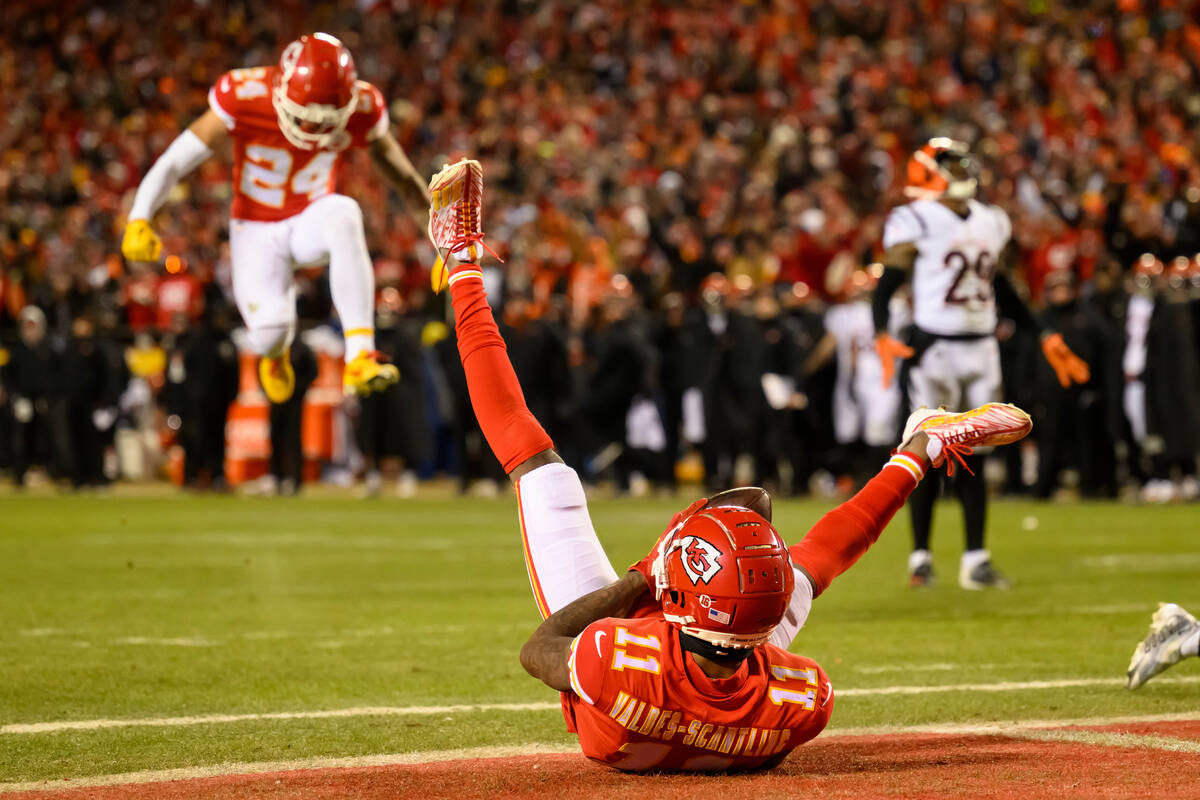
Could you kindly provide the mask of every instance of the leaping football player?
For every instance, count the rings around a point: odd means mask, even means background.
[[[157,261],[163,246],[151,223],[174,184],[209,158],[226,139],[233,139],[233,196],[229,234],[235,299],[249,334],[249,346],[260,356],[259,377],[266,396],[274,403],[285,402],[294,391],[295,379],[288,352],[296,329],[295,290],[292,273],[299,266],[329,265],[332,300],[343,326],[346,350],[343,382],[346,393],[366,394],[386,387],[400,378],[394,365],[378,363],[374,340],[374,280],[358,202],[334,190],[345,151],[367,147],[378,168],[411,208],[422,209],[429,203],[426,185],[391,134],[385,101],[376,87],[358,79],[351,54],[337,38],[321,32],[302,36],[285,48],[278,65],[233,70],[222,75],[208,94],[209,109],[180,134],[147,172],[137,190],[122,243],[124,257],[137,261]]]
[[[448,287],[456,319],[459,349],[473,406],[485,436],[515,486],[527,568],[536,603],[544,620],[522,648],[521,661],[527,672],[562,693],[563,716],[588,757],[625,771],[678,770],[717,771],[773,766],[826,727],[834,704],[831,681],[816,661],[786,650],[806,620],[813,599],[865,553],[932,464],[966,456],[972,446],[1007,443],[1029,433],[1029,416],[1010,405],[990,404],[974,411],[967,426],[962,416],[924,409],[910,416],[900,449],[857,495],[825,516],[800,542],[789,548],[771,523],[771,498],[763,489],[741,488],[698,500],[674,517],[649,554],[621,576],[614,571],[593,529],[580,480],[555,451],[548,435],[529,411],[488,304],[478,260],[485,249],[481,227],[482,175],[478,162],[463,161],[443,169],[431,182],[430,234],[441,256],[432,274],[435,292]]]
[[[884,269],[872,302],[876,348],[884,364],[884,386],[891,384],[897,357],[908,359],[906,388],[911,409],[942,408],[960,412],[1001,398],[1001,374],[999,348],[995,336],[998,309],[1022,328],[1039,334],[1042,350],[1063,387],[1089,380],[1088,365],[1072,353],[1056,331],[1043,330],[1008,280],[1008,265],[1013,259],[1010,219],[1000,207],[975,200],[980,171],[964,145],[946,138],[934,138],[913,155],[908,164],[906,193],[914,201],[891,210],[883,231]],[[958,575],[962,589],[1008,588],[1009,580],[993,566],[985,541],[987,492],[982,473],[982,455],[971,456],[953,484],[964,510],[965,546]],[[908,566],[910,586],[929,586],[935,577],[929,547],[933,511],[940,483],[932,479],[913,492],[909,505],[913,532],[913,546]],[[897,289],[911,278],[914,332],[909,347],[889,335],[889,301]]]

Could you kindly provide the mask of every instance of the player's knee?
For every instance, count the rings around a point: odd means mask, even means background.
[[[328,196],[322,200],[322,216],[332,225],[343,227],[360,229],[363,224],[362,212],[358,203],[353,199],[345,195],[335,194]]]
[[[247,343],[250,349],[259,356],[274,357],[281,355],[291,342],[294,330],[290,324],[258,326],[247,330]]]

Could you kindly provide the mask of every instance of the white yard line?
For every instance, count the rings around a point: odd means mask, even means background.
[[[456,713],[553,711],[560,708],[559,703],[511,703],[507,704],[463,704],[436,706],[379,706],[300,711],[110,719],[68,720],[26,723],[11,723],[0,726],[0,735],[36,734],[134,727],[175,727],[268,720],[296,720],[358,717],[443,715]],[[835,697],[857,697],[935,694],[953,692],[994,692],[1027,691],[1096,686],[1119,687],[1124,681],[1114,678],[1083,678],[1041,681],[978,683],[919,686],[891,686],[868,688],[835,689]],[[1200,684],[1200,675],[1156,678],[1155,684]]]
[[[132,727],[171,727],[267,720],[325,719],[330,718],[429,715],[490,711],[546,711],[560,708],[560,703],[516,703],[500,704],[388,707],[356,707],[340,709],[282,712],[231,714],[213,714],[189,716],[122,719],[102,719],[9,724],[0,726],[0,734],[36,734]]]
[[[1039,730],[1008,734],[1018,738],[1045,742],[1068,743],[1077,743],[1095,746],[1147,749],[1200,754],[1200,742],[1163,736],[1100,732],[1080,730]]]
[[[212,765],[132,772],[58,780],[0,783],[0,794],[36,790],[57,790],[189,780],[235,775],[249,775],[317,769],[338,769],[420,764],[461,760],[578,753],[578,747],[537,744],[524,744],[408,753],[316,758],[267,762],[230,762]],[[955,724],[853,728],[823,733],[821,740],[887,735],[933,733],[967,735],[997,735],[1042,741],[1075,742],[1104,746],[1131,747],[1178,752],[1200,752],[1200,743],[1158,736],[1133,735],[1061,729],[1065,727],[1164,722],[1196,719],[1197,714],[1189,713],[1054,720],[1035,720],[978,724]]]
[[[897,686],[839,690],[835,684],[834,691],[835,697],[851,697],[931,694],[962,691],[977,692],[1001,692],[1099,686],[1122,686],[1125,680],[1110,678],[1084,678],[1038,681],[1016,682],[1002,682],[915,686]],[[1200,683],[1200,676],[1180,676],[1178,677],[1156,679],[1156,683]]]
[[[200,779],[232,775],[247,775],[315,769],[331,769],[375,767],[473,759],[496,758],[549,754],[578,753],[578,747],[534,744],[486,747],[394,754],[385,754],[330,758],[315,758],[273,762],[230,762],[212,765],[134,772],[58,780],[11,783],[0,783],[0,794],[15,792],[41,790],[55,790]]]

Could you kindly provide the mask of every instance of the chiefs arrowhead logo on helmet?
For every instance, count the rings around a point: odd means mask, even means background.
[[[677,540],[676,547],[682,550],[682,566],[693,584],[708,583],[720,571],[721,567],[719,560],[721,553],[719,549],[706,540],[696,536],[686,536]]]
[[[654,566],[656,583],[660,588],[664,618],[686,633],[720,647],[751,648],[766,642],[786,612],[795,578],[788,548],[768,519],[771,512],[770,495],[760,489],[746,488],[720,494],[677,524],[662,545],[662,551]]]

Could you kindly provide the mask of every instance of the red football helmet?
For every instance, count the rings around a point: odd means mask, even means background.
[[[272,99],[281,131],[293,145],[306,149],[324,149],[337,147],[354,110],[357,98],[355,65],[349,52],[336,37],[319,32],[302,36],[286,46],[280,59],[278,74],[272,92]]]
[[[794,585],[794,574],[788,548],[770,522],[770,496],[764,490],[748,488],[721,493],[681,521],[664,537],[652,567],[665,618],[684,632],[722,648],[753,648],[766,642],[785,614]]]
[[[968,199],[974,196],[978,187],[978,166],[968,152],[965,144],[945,137],[937,137],[930,140],[912,155],[907,164],[905,194],[915,199]]]

